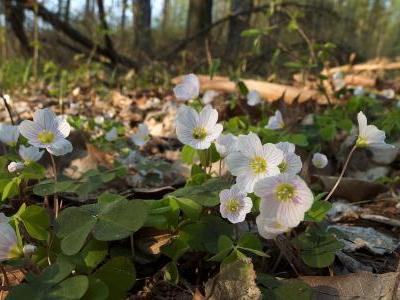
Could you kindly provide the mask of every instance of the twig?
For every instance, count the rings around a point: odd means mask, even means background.
[[[12,124],[13,125],[15,125],[15,122],[14,122],[10,106],[9,105],[6,98],[5,98],[3,94],[0,94],[0,96],[3,100],[5,107],[7,111]]]

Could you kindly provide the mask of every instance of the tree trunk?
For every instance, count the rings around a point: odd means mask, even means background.
[[[134,39],[135,41],[134,46],[138,49],[144,53],[151,53],[151,0],[133,0],[134,27]]]
[[[212,21],[212,0],[190,0],[189,10],[187,22],[187,29],[186,33],[187,37],[189,37],[198,32],[206,28],[211,25]],[[206,35],[199,35],[196,41],[199,46],[203,46]]]
[[[166,31],[170,17],[170,0],[164,0],[164,3],[162,12],[162,16],[161,27],[163,31]]]
[[[229,29],[228,36],[225,53],[225,56],[228,61],[233,62],[237,59],[240,51],[241,41],[241,32],[246,29],[249,25],[251,15],[243,15],[236,17],[232,17],[229,22]],[[231,14],[234,14],[240,11],[250,10],[253,6],[253,0],[232,0],[231,5]]]
[[[111,59],[114,64],[116,61],[115,56],[115,52],[112,41],[108,33],[108,25],[106,19],[106,15],[105,13],[103,0],[97,0],[100,22],[102,29],[102,33],[104,37],[104,41],[106,49],[108,50],[111,55]]]
[[[66,3],[64,13],[64,20],[65,22],[69,22],[70,12],[70,0],[67,0]]]
[[[23,4],[18,1],[15,2],[11,0],[2,0],[5,11],[6,22],[10,24],[12,30],[19,42],[24,55],[31,56],[33,52],[33,50],[27,37],[24,28],[24,22],[25,16],[23,6]]]
[[[121,23],[120,27],[122,33],[123,32],[125,31],[126,17],[127,1],[128,0],[122,0],[122,10],[121,19]]]

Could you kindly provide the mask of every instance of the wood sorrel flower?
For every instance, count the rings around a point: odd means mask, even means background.
[[[216,149],[220,156],[224,158],[225,157],[230,153],[236,151],[237,151],[237,145],[238,137],[237,137],[230,133],[226,134],[221,134],[217,139],[215,143]]]
[[[176,85],[173,89],[176,98],[181,101],[187,101],[198,97],[199,96],[200,88],[200,83],[198,77],[194,74],[187,74],[189,75],[184,75],[183,78],[182,82]]]
[[[239,136],[237,144],[238,151],[230,153],[226,158],[228,168],[233,175],[237,177],[236,181],[239,186],[243,188],[243,190],[249,193],[253,191],[254,185],[257,181],[265,177],[274,176],[280,174],[279,165],[283,160],[283,152],[274,145],[269,143],[264,145],[262,145],[261,141],[257,135],[253,133],[249,133],[251,134]]]
[[[385,143],[385,132],[379,129],[374,125],[367,125],[367,118],[361,110],[357,116],[359,128],[359,132],[358,137],[356,141],[356,146],[360,148],[393,148],[394,146]]]
[[[317,168],[321,169],[326,167],[328,163],[328,159],[325,154],[319,153],[314,153],[312,159],[312,164]]]
[[[261,103],[262,99],[261,100],[261,96],[259,92],[255,90],[253,90],[249,92],[246,97],[247,99],[247,104],[250,106],[255,106]]]
[[[276,218],[268,218],[261,215],[260,215],[256,217],[256,222],[259,234],[266,239],[273,239],[280,234],[281,234],[290,230],[290,227],[283,225],[276,220]]]
[[[19,131],[18,126],[11,125],[2,123],[1,125],[0,123],[0,141],[9,146],[14,146],[17,144],[20,132]]]
[[[284,156],[282,161],[279,165],[280,172],[283,174],[293,174],[293,175],[297,174],[301,171],[302,167],[302,163],[301,158],[297,155],[295,153],[295,145],[291,143],[287,142],[281,142],[276,144],[276,147],[282,151]]]
[[[219,94],[219,93],[213,90],[207,90],[203,95],[201,101],[204,105],[211,104],[209,103],[213,102],[214,98],[218,96]]]
[[[30,162],[34,162],[39,161],[42,157],[44,153],[44,151],[42,151],[38,148],[34,146],[30,146],[26,147],[23,145],[22,144],[19,148],[19,154],[22,159],[26,162],[28,163]]]
[[[8,171],[11,173],[12,173],[23,170],[25,165],[23,164],[25,163],[19,162],[10,162],[8,166],[7,167]]]
[[[220,212],[222,217],[228,219],[232,223],[238,223],[244,221],[247,214],[251,211],[252,205],[252,201],[241,188],[235,185],[229,189],[225,189],[221,191],[219,195],[220,201]]]
[[[21,250],[18,247],[16,234],[12,226],[6,221],[0,223],[0,261],[3,261],[8,260],[14,258],[20,257],[22,254]]]
[[[57,116],[48,108],[43,109],[38,109],[33,116],[33,121],[25,120],[19,125],[20,134],[27,138],[29,143],[34,146],[40,148],[44,148],[51,154],[58,156],[65,155],[73,150],[72,144],[66,139],[70,133],[71,128],[64,116]]]
[[[131,141],[136,145],[140,147],[146,144],[149,139],[150,139],[149,135],[149,131],[148,126],[144,123],[142,123],[138,125],[138,131],[134,134],[131,137]]]
[[[265,127],[265,128],[273,130],[281,129],[285,126],[281,112],[278,110],[277,110],[274,115],[269,118],[268,123]]]
[[[278,223],[288,227],[296,227],[304,218],[305,212],[310,209],[313,202],[313,194],[304,181],[297,175],[282,174],[277,176],[264,178],[260,180],[255,184],[254,193],[261,198],[260,207],[260,216],[267,218],[275,218]]]
[[[114,126],[112,129],[108,131],[105,135],[105,139],[110,142],[117,140],[118,136],[118,133],[116,128]]]
[[[199,114],[193,108],[183,105],[179,108],[176,120],[176,131],[179,141],[196,149],[208,149],[211,145],[211,143],[217,139],[223,130],[222,124],[217,124],[218,116],[218,112],[210,106],[205,106]]]

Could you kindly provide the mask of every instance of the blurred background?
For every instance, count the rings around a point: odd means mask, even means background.
[[[80,66],[84,63],[99,63],[116,72],[134,69],[139,72],[147,69],[159,73],[177,74],[185,72],[203,72],[212,68],[231,76],[254,75],[262,76],[270,81],[285,79],[300,70],[319,71],[327,64],[331,66],[360,62],[380,57],[395,58],[400,50],[400,0],[213,0],[5,0],[1,0],[0,20],[0,79],[4,90],[15,75],[20,82],[39,73],[48,72],[60,66],[64,68]]]

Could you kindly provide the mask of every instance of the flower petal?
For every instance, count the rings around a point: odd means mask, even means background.
[[[72,144],[67,140],[65,139],[59,139],[50,145],[46,147],[47,151],[53,155],[57,156],[61,156],[66,154],[72,152],[73,148]]]

